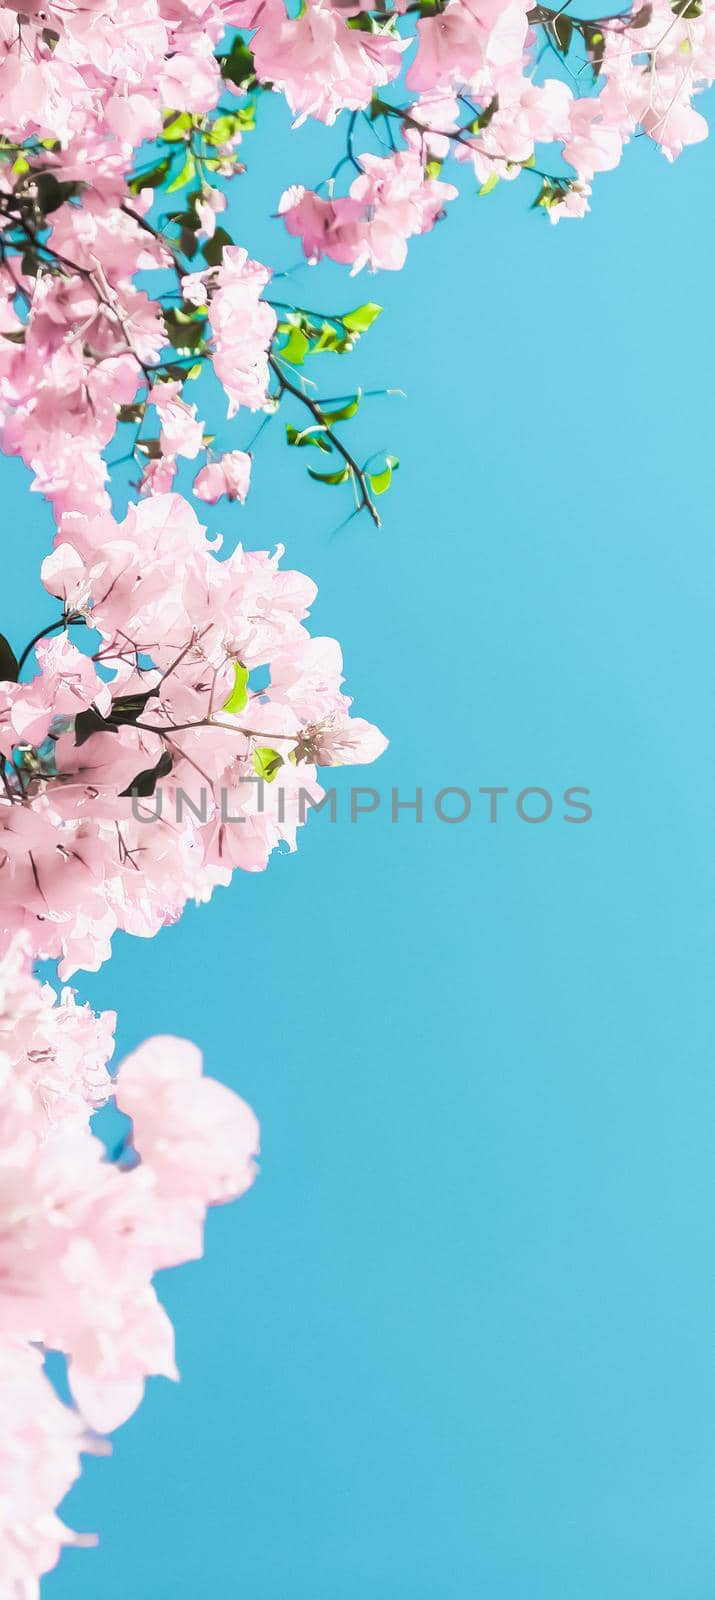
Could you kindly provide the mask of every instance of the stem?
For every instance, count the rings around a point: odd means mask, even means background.
[[[369,489],[366,474],[331,427],[326,424],[320,404],[305,393],[286,376],[276,358],[270,353],[267,360],[278,381],[281,394],[286,391],[299,401],[309,412],[320,426],[324,436],[346,463],[360,492],[361,509],[366,509],[377,527],[381,527],[381,521]]]
[[[18,678],[22,669],[37,643],[45,637],[49,637],[53,633],[67,625],[64,617],[53,623],[38,631],[25,648],[18,662]]]
[[[419,132],[426,137],[432,136],[444,138],[464,146],[474,153],[494,162],[501,162],[510,167],[521,167],[522,171],[533,174],[552,184],[571,184],[573,180],[565,176],[559,176],[545,171],[526,162],[521,162],[483,148],[479,142],[479,135],[471,135],[463,129],[457,129],[452,131],[436,129],[420,123],[407,112],[380,100],[378,113],[386,118],[397,118],[406,126]]]

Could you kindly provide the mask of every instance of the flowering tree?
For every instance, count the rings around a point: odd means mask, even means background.
[[[199,1052],[183,1040],[150,1040],[110,1078],[113,1022],[38,984],[33,959],[57,960],[61,980],[106,961],[116,928],[147,937],[229,881],[234,869],[262,870],[278,843],[294,846],[325,765],[373,761],[386,742],[343,693],[340,647],[305,627],[315,586],[272,554],[238,548],[225,557],[175,483],[180,461],[194,461],[193,502],[246,501],[253,459],[227,431],[218,449],[199,412],[218,388],[230,421],[246,410],[271,418],[287,406],[286,446],[307,450],[311,476],[375,522],[398,463],[391,455],[359,461],[349,442],[361,392],[328,400],[304,372],[319,356],[352,351],[381,311],[371,299],[327,315],[277,297],[270,273],[230,233],[229,186],[244,170],[263,94],[283,94],[295,118],[345,126],[344,154],[314,190],[294,182],[265,202],[313,263],[327,256],[352,270],[402,267],[410,237],[429,231],[459,194],[452,178],[470,168],[481,195],[524,174],[535,208],[552,222],[586,213],[594,174],[615,167],[630,137],[648,136],[670,160],[708,131],[692,100],[715,76],[715,5],[706,0],[657,0],[611,16],[590,18],[524,0],[303,0],[289,12],[282,0],[36,0],[20,8],[3,1],[0,14],[0,443],[23,461],[53,510],[57,533],[40,575],[55,612],[29,643],[0,634],[0,1185],[0,1402],[9,1421],[0,1453],[0,1594],[29,1600],[71,1536],[55,1515],[80,1459],[138,1405],[147,1373],[174,1374],[171,1330],[150,1283],[156,1269],[199,1254],[206,1206],[239,1194],[252,1182],[258,1133],[251,1111],[230,1091],[202,1076]],[[124,519],[113,516],[108,448],[118,432],[136,476]],[[108,1153],[89,1125],[95,1109],[113,1096],[132,1124],[122,1148]],[[45,1349],[66,1354],[74,1410],[61,1403],[42,1368]]]

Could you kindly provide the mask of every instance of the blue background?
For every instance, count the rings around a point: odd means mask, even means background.
[[[70,1552],[43,1588],[48,1600],[195,1600],[604,1600],[709,1600],[715,1591],[715,1398],[712,741],[714,456],[709,265],[715,243],[712,148],[699,146],[672,169],[642,139],[597,187],[591,217],[553,229],[529,208],[531,178],[478,200],[468,191],[430,238],[414,241],[405,273],[354,282],[328,265],[283,282],[308,303],[343,308],[377,297],[387,310],[355,356],[317,372],[327,392],[399,384],[408,398],[375,401],[350,428],[362,448],[393,448],[403,461],[380,534],[363,518],[332,536],[348,502],[306,481],[304,455],[281,447],[279,420],[261,436],[248,506],[217,506],[210,524],[261,548],[284,539],[289,559],[321,584],[313,625],[340,638],[357,707],[389,731],[390,751],[363,781],[425,794],[425,822],[383,809],[354,826],[314,817],[295,856],[275,859],[266,876],[244,876],[151,944],[118,937],[112,965],[77,985],[95,1004],[119,1007],[119,1055],[152,1031],[198,1037],[209,1069],[249,1098],[263,1123],[263,1174],[246,1199],[210,1216],[205,1260],[163,1277],[159,1291],[175,1322],[182,1384],[151,1383],[143,1409],[115,1436],[112,1460],[90,1460],[65,1512],[72,1525],[102,1531],[98,1552]],[[286,115],[268,106],[234,208],[235,231],[256,256],[291,267],[299,252],[268,215],[286,181],[321,179],[338,138],[314,129],[289,136]],[[6,515],[14,536],[5,600],[18,642],[50,617],[35,572],[50,537],[50,518],[17,462],[2,467]],[[512,801],[526,784],[560,793],[571,783],[591,788],[595,815],[587,826],[519,821]],[[446,784],[471,790],[475,810],[460,827],[436,822],[430,800]],[[478,787],[509,786],[496,826]]]

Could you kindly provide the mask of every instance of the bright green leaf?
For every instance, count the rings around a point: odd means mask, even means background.
[[[292,365],[298,366],[303,364],[310,347],[308,338],[300,328],[291,328],[287,341],[280,353],[282,359]]]
[[[338,409],[328,412],[321,409],[326,424],[331,425],[336,422],[347,420],[354,416],[357,412],[362,398],[362,391],[359,389],[354,398],[342,407]]]
[[[340,319],[345,327],[354,332],[361,334],[367,331],[384,309],[376,303],[366,303],[352,311],[344,314]]]
[[[187,151],[186,157],[179,173],[167,187],[166,194],[171,194],[184,187],[196,176],[196,162],[192,151]]]
[[[266,747],[254,749],[253,758],[254,769],[259,777],[265,781],[272,782],[283,763],[283,757],[273,749]]]
[[[223,114],[216,118],[207,133],[208,140],[213,144],[220,146],[228,145],[241,128],[239,116],[231,114]]]
[[[191,131],[193,120],[190,112],[182,112],[168,111],[165,115],[164,123],[161,136],[164,141],[171,142],[176,142],[183,139]]]
[[[380,495],[386,492],[390,487],[394,471],[399,467],[399,459],[389,454],[386,458],[386,466],[381,472],[368,475],[370,487],[374,495]]]
[[[249,675],[249,670],[236,660],[234,666],[234,686],[222,709],[230,714],[237,714],[244,710],[248,701],[248,694],[247,687]]]
[[[478,191],[480,196],[485,196],[492,192],[499,182],[499,176],[494,170]]]

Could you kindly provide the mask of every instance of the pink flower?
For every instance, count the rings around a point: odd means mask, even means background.
[[[360,156],[361,174],[353,181],[347,198],[323,201],[317,195],[298,187],[285,191],[278,206],[289,233],[301,237],[308,260],[315,261],[325,254],[338,262],[351,263],[353,274],[365,266],[398,270],[405,262],[409,237],[428,231],[443,214],[444,203],[457,197],[457,188],[438,179],[425,178],[421,160],[416,150],[407,150],[388,157],[365,155]]]
[[[159,1036],[147,1042],[124,1061],[119,1072],[118,1106],[132,1119],[134,1143],[144,1164],[152,1168],[162,1197],[199,1196],[206,1205],[238,1197],[253,1183],[256,1175],[255,1158],[258,1152],[258,1124],[251,1109],[224,1085],[203,1076],[200,1051],[185,1040]]]
[[[347,19],[323,0],[310,0],[295,20],[286,15],[281,0],[265,0],[253,44],[255,66],[258,78],[281,88],[300,124],[309,114],[330,125],[343,107],[355,110],[368,106],[374,90],[398,76],[407,42],[391,31],[362,32],[349,28]]]
[[[267,353],[276,325],[276,314],[260,297],[271,275],[267,269],[249,259],[245,250],[231,246],[225,248],[216,279],[217,287],[212,299],[209,318],[214,341],[214,367],[229,399],[228,416],[233,417],[241,404],[254,411],[266,403],[269,376]]]
[[[217,461],[210,463],[199,472],[193,484],[193,493],[201,500],[214,504],[224,495],[229,499],[244,502],[249,491],[251,467],[251,456],[244,451],[236,450],[222,455]]]
[[[196,405],[190,406],[181,397],[181,384],[175,381],[155,384],[149,392],[148,401],[155,406],[161,423],[160,444],[165,457],[174,458],[180,455],[194,460],[202,445],[204,424],[196,415]]]

